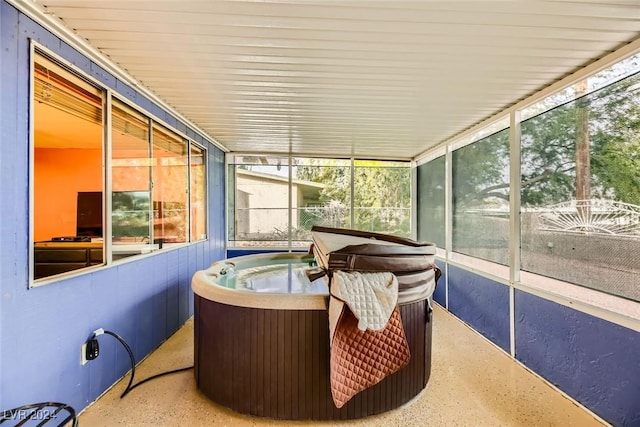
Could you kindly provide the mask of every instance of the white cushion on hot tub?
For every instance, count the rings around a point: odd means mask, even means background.
[[[396,276],[389,272],[380,272],[368,273],[336,271],[333,275],[331,289],[332,296],[346,303],[358,320],[358,330],[381,330],[386,326],[397,303],[398,295],[398,282]]]

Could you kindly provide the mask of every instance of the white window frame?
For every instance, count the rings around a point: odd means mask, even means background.
[[[103,190],[103,234],[111,237],[112,227],[111,213],[112,205],[110,196],[112,191],[111,180],[111,156],[112,152],[111,129],[111,110],[112,100],[116,99],[126,105],[147,117],[151,123],[156,123],[168,129],[187,141],[187,148],[189,163],[187,167],[188,173],[189,197],[188,218],[189,230],[188,241],[184,243],[178,243],[167,246],[165,250],[171,250],[209,240],[210,236],[209,224],[210,212],[209,202],[206,203],[206,213],[205,226],[206,238],[197,240],[191,240],[191,212],[190,175],[191,171],[190,150],[193,145],[203,150],[205,162],[205,177],[204,182],[206,198],[209,199],[209,148],[188,137],[187,135],[105,85],[54,52],[35,41],[31,40],[29,51],[29,157],[29,226],[28,246],[29,250],[28,263],[28,288],[34,288],[58,282],[69,278],[93,273],[97,271],[127,262],[134,262],[158,253],[157,251],[117,260],[112,259],[112,247],[110,238],[104,238],[103,247],[103,264],[58,274],[34,280],[34,135],[34,63],[36,53],[48,58],[103,92]]]
[[[640,302],[634,301],[583,286],[524,271],[520,267],[521,225],[520,221],[521,161],[520,155],[521,143],[520,127],[522,111],[578,82],[587,78],[633,55],[640,53],[640,39],[616,51],[505,110],[489,118],[458,136],[422,153],[414,160],[414,164],[421,165],[441,156],[444,149],[447,157],[445,164],[446,176],[446,219],[445,234],[447,243],[444,252],[438,252],[438,258],[448,264],[455,265],[509,287],[510,299],[510,308],[511,355],[515,356],[515,300],[514,295],[516,289],[521,290],[635,330],[640,332]],[[506,119],[510,132],[510,222],[509,265],[505,266],[452,251],[451,226],[452,217],[451,204],[451,152],[472,143],[504,124]]]

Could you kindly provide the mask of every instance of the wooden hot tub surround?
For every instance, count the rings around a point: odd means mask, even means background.
[[[432,287],[427,298],[399,298],[398,305],[411,355],[408,365],[375,385],[357,394],[341,408],[335,407],[330,390],[330,367],[329,322],[327,308],[328,294],[300,293],[281,294],[229,288],[216,283],[229,264],[240,269],[244,261],[255,254],[213,264],[209,269],[197,272],[192,279],[195,315],[194,334],[196,383],[199,390],[215,402],[240,413],[277,419],[302,420],[330,420],[359,418],[381,413],[398,407],[408,402],[424,390],[429,379],[431,364],[432,328],[430,298],[435,282],[435,271],[427,272],[424,281]],[[304,254],[271,254],[275,261],[287,258],[303,258]]]
[[[279,419],[302,419],[317,420],[358,418],[376,414],[396,408],[412,399],[426,387],[430,375],[431,357],[431,309],[427,300],[401,304],[400,311],[412,358],[406,367],[353,397],[346,405],[339,409],[333,404],[329,381],[329,344],[328,315],[326,310],[281,310],[238,307],[211,301],[195,295],[195,372],[198,388],[213,401],[241,413]]]

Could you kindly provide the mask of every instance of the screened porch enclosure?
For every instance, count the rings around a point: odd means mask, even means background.
[[[372,1],[136,0],[109,2],[94,0],[0,0],[1,57],[0,244],[0,410],[36,401],[61,401],[82,412],[126,375],[129,368],[116,346],[103,345],[99,359],[81,365],[79,348],[98,327],[116,331],[130,341],[137,361],[151,354],[194,315],[193,275],[215,262],[252,252],[308,252],[313,225],[352,228],[436,243],[435,262],[443,273],[432,299],[441,317],[459,322],[513,365],[521,365],[591,420],[616,426],[640,426],[640,176],[640,8],[637,1]],[[507,402],[486,419],[517,424],[522,414]],[[452,368],[446,359],[435,365],[467,386],[474,376]],[[465,348],[450,329],[440,329],[440,336],[449,336],[454,354]],[[528,402],[533,392],[514,384],[515,400]],[[61,249],[74,259],[50,260]]]

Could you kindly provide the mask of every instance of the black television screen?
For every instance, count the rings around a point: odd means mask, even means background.
[[[78,192],[77,205],[77,210],[76,235],[81,236],[102,237],[103,211],[102,196],[102,192]]]

